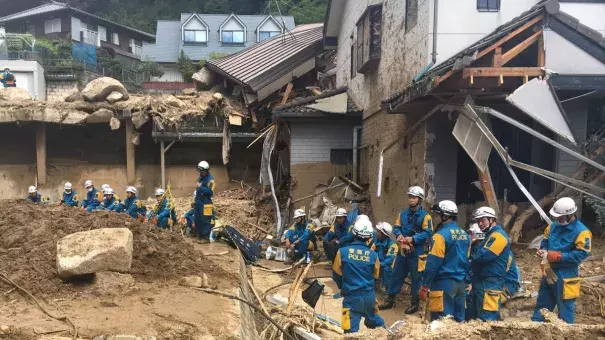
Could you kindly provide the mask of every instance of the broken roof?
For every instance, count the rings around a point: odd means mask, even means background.
[[[322,52],[322,40],[323,24],[310,24],[297,27],[290,31],[263,41],[232,55],[205,62],[209,69],[223,75],[250,90],[256,92],[292,72],[302,64],[314,58],[318,53]]]
[[[347,93],[348,88],[344,86],[333,90],[326,91],[318,95],[310,96],[297,99],[285,104],[277,106],[273,109],[274,116],[288,118],[309,118],[343,116],[352,117],[361,117],[362,109],[357,106],[351,97],[347,95],[346,105],[346,110],[345,114],[326,112],[313,107],[322,99],[332,98],[339,95]]]
[[[393,94],[381,102],[383,107],[388,113],[393,113],[397,107],[424,96],[438,86],[439,82],[438,78],[451,71],[459,71],[478,59],[476,54],[483,49],[493,44],[515,30],[531,22],[541,15],[547,16],[548,20],[544,20],[544,25],[556,32],[568,37],[576,45],[605,64],[605,37],[598,32],[580,23],[578,19],[560,11],[557,1],[543,1],[517,17],[495,29],[494,31],[470,46],[430,70],[416,81],[411,83],[404,89]]]
[[[0,18],[0,23],[3,23],[15,20],[44,14],[70,10],[108,23],[137,33],[150,39],[155,39],[155,36],[149,33],[145,32],[126,26],[114,22],[98,16],[73,7],[65,3],[50,0],[52,1],[27,10],[5,16]]]

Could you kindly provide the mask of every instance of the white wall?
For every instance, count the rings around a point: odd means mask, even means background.
[[[545,30],[544,35],[545,39],[546,59],[546,66],[550,69],[554,70],[560,74],[585,74],[589,75],[596,74],[605,74],[605,64],[587,53],[560,35],[553,31],[549,30]],[[560,52],[565,50],[565,54]]]
[[[330,162],[330,149],[353,149],[353,124],[338,122],[339,123],[320,122],[292,122],[290,126],[291,128],[291,163],[296,164],[326,162]]]
[[[34,61],[10,60],[8,61],[2,61],[3,68],[8,67],[16,76],[17,87],[23,88],[29,92],[29,93],[34,99],[42,101],[46,100],[46,84],[44,76],[44,70],[41,65]]]
[[[162,70],[164,71],[164,75],[160,78],[153,78],[152,81],[165,82],[182,82],[184,81],[182,75],[175,64],[161,64]]]
[[[605,36],[605,3],[560,3],[562,11],[579,19],[582,24],[589,26],[589,27],[598,31]]]
[[[266,20],[266,22],[259,27],[259,31],[266,31],[277,32],[281,32],[281,28],[275,21],[270,18]]]
[[[229,31],[244,30],[244,27],[233,17],[232,17],[222,26],[222,30]]]
[[[193,17],[184,27],[184,29],[195,30],[205,30],[207,29],[205,25],[196,17]]]

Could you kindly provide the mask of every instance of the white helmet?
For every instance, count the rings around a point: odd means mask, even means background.
[[[421,198],[419,199],[424,199],[425,197],[424,189],[418,186],[413,186],[408,189],[408,195],[409,195]]]
[[[107,184],[103,184],[101,188],[104,193],[106,189],[112,188]]]
[[[86,180],[84,184],[85,188],[88,188],[93,186],[93,182],[90,180]]]
[[[347,215],[347,211],[343,208],[338,208],[336,212],[335,217],[346,217]]]
[[[36,187],[34,186],[30,186],[28,189],[28,193],[36,193],[37,191]]]
[[[306,217],[306,214],[304,210],[302,209],[296,209],[294,213],[294,217],[295,219],[299,217]]]
[[[367,215],[361,214],[363,215],[358,215],[355,221],[356,222],[361,220],[365,220],[369,221],[369,217]]]
[[[156,196],[161,196],[165,194],[165,191],[163,189],[159,188],[157,190],[156,188],[155,195]]]
[[[72,184],[70,182],[66,182],[64,185],[64,190],[71,190],[72,188]]]
[[[357,221],[356,221],[353,227],[352,232],[354,236],[364,239],[368,239],[372,237],[373,233],[373,229],[371,221],[368,219],[361,219]]]
[[[475,240],[485,239],[485,235],[481,230],[478,224],[476,223],[472,223],[469,228],[469,231]]]
[[[389,223],[385,222],[380,222],[376,225],[376,229],[377,229],[382,232],[389,237],[391,236],[393,232],[393,228]]]
[[[198,171],[202,171],[209,170],[209,163],[206,161],[202,161],[198,163],[197,167]]]
[[[127,193],[130,192],[136,195],[137,193],[137,189],[133,186],[129,186],[126,191]]]
[[[575,202],[572,198],[568,197],[563,197],[555,202],[553,206],[550,211],[551,215],[556,218],[567,215],[573,215],[577,210],[577,206]]]
[[[194,191],[193,194],[194,199],[196,196],[197,191]]]
[[[109,188],[107,188],[103,191],[104,193],[104,195],[113,195],[114,193],[113,189]]]
[[[477,209],[473,212],[473,214],[472,218],[476,220],[478,219],[485,218],[492,218],[496,219],[497,218],[495,210],[490,207],[485,206]]]
[[[453,201],[449,200],[443,200],[433,206],[432,210],[442,215],[443,216],[447,216],[454,217],[458,215],[458,210],[457,206]]]

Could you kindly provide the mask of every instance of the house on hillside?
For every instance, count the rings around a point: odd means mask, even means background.
[[[143,43],[150,43],[155,40],[155,36],[151,34],[113,22],[93,14],[80,10],[65,3],[54,1],[50,1],[39,6],[20,12],[0,17],[0,26],[4,26],[7,33],[20,34],[28,34],[38,37],[67,39],[73,42],[76,46],[82,45],[100,47],[110,51],[121,64],[127,67],[132,66],[141,61]],[[26,51],[14,51],[9,54],[9,59],[26,59],[31,58]],[[96,55],[87,57],[85,61],[96,64]],[[83,46],[85,50],[94,51],[94,49],[87,49]]]
[[[469,103],[492,108],[579,152],[595,147],[588,137],[605,124],[605,99],[599,91],[605,89],[605,27],[602,19],[605,12],[605,2],[556,0],[497,1],[475,0],[444,1],[394,0],[361,2],[341,0],[331,0],[324,25],[324,48],[337,51],[336,85],[348,87],[363,110],[359,170],[358,182],[369,185],[374,216],[379,220],[392,219],[400,209],[407,206],[407,197],[402,194],[408,186],[419,185],[425,188],[429,200],[451,199],[458,202],[463,216],[469,215],[475,205],[486,200],[489,189],[494,193],[502,211],[510,203],[530,204],[496,153],[488,154],[488,173],[479,173],[473,160],[452,134],[463,104]],[[491,119],[492,131],[514,159],[555,173],[571,176],[581,161],[498,119]],[[537,77],[548,77],[561,111],[558,117],[572,139],[561,137],[549,120],[543,121],[518,109],[504,99]],[[531,172],[516,170],[521,183],[538,199],[551,192],[555,182]],[[378,176],[381,157],[384,165],[382,176]]]
[[[165,75],[156,81],[163,82],[183,82],[183,78],[176,65],[181,50],[195,62],[209,59],[212,53],[222,55],[236,53],[259,42],[281,34],[295,27],[293,16],[254,15],[214,14],[182,13],[179,21],[159,20],[157,24],[157,39],[155,44],[147,43],[143,45],[143,57],[162,64]]]

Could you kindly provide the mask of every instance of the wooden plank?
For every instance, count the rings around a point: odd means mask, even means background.
[[[127,119],[125,122],[126,138],[125,143],[126,141],[126,154],[127,176],[127,180],[129,185],[135,185],[136,178],[135,163],[135,144],[132,143],[133,131],[133,124],[131,119]]]
[[[537,67],[478,67],[476,68],[467,68],[463,69],[463,78],[468,78],[472,75],[475,77],[498,77],[501,75],[504,77],[516,77],[531,76],[535,77],[542,76],[543,72],[541,68]]]
[[[540,67],[544,67],[545,65],[545,58],[544,39],[544,35],[541,35],[538,40],[538,66]]]
[[[485,198],[489,206],[496,211],[496,214],[499,215],[499,209],[495,191],[494,190],[491,178],[489,171],[489,167],[488,169],[487,166],[485,171],[481,171],[478,167],[477,170],[481,187]]]
[[[511,60],[527,49],[531,45],[537,41],[542,35],[542,30],[536,32],[522,42],[517,45],[502,55],[501,60],[501,66],[507,64]]]
[[[501,67],[502,65],[502,47],[498,47],[495,49],[495,53],[494,53],[492,66],[495,67]]]
[[[485,49],[477,53],[476,60],[486,55],[502,45],[503,44],[543,19],[543,15],[542,14],[529,21],[525,24],[521,26]],[[448,78],[460,70],[450,70],[445,75],[435,78],[435,87]]]
[[[47,146],[46,137],[46,127],[45,123],[41,122],[37,124],[36,133],[36,159],[37,181],[36,186],[38,186],[46,184],[47,174],[47,166],[46,168],[47,155],[46,144]]]
[[[288,84],[285,91],[284,97],[282,98],[281,105],[283,105],[287,103],[289,97],[293,87],[293,85],[292,83],[288,83]]]

